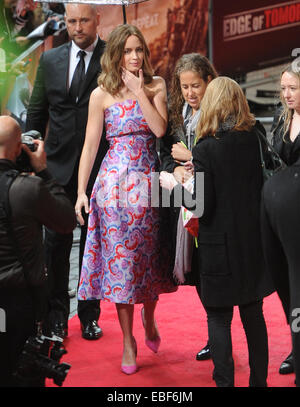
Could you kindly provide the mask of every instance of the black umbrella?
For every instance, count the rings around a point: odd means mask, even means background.
[[[123,13],[123,17],[124,23],[125,25],[127,21],[126,18],[126,11],[125,6],[126,6],[143,2],[147,1],[149,0],[34,0],[35,2],[54,3],[82,3],[86,4],[105,5],[122,5]]]

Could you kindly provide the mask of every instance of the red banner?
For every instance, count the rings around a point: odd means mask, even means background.
[[[246,72],[282,63],[292,59],[292,50],[299,46],[300,30],[300,1],[273,1],[259,0],[255,0],[239,2],[226,2],[219,0],[214,0],[212,10],[212,58],[214,63],[219,71],[224,74],[233,74]]]

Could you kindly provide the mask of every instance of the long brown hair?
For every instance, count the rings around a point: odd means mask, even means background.
[[[281,120],[283,120],[283,138],[285,141],[285,136],[288,134],[290,127],[292,119],[293,114],[293,110],[288,106],[283,96],[283,92],[281,90],[280,92],[280,98],[282,105],[283,109],[281,114],[280,115],[278,121],[278,125]],[[286,68],[281,74],[281,78],[284,73],[288,73],[294,76],[295,76],[298,81],[298,87],[300,87],[300,69],[296,67],[295,68],[293,64],[289,64]]]
[[[217,73],[215,69],[208,59],[204,56],[198,53],[192,53],[190,54],[186,54],[180,57],[175,66],[175,69],[172,78],[171,83],[170,96],[169,115],[169,119],[171,123],[172,130],[174,131],[183,124],[182,111],[183,106],[185,102],[184,98],[182,94],[180,83],[180,74],[184,72],[191,71],[196,73],[208,84],[209,79],[213,79],[217,77]]]
[[[101,59],[101,63],[102,71],[98,79],[98,85],[104,88],[109,93],[114,96],[119,93],[124,84],[121,78],[121,67],[123,59],[125,45],[128,38],[132,35],[136,36],[142,44],[144,53],[144,58],[142,67],[145,85],[151,83],[153,78],[153,71],[150,62],[150,52],[145,40],[141,32],[136,26],[125,24],[116,27],[110,34],[107,41],[106,47]]]
[[[208,135],[215,136],[221,124],[229,120],[233,122],[232,130],[241,131],[248,131],[253,127],[256,121],[254,115],[250,113],[249,105],[241,88],[235,81],[228,77],[220,76],[211,81],[208,85],[201,103],[201,112],[200,119],[197,126],[196,133],[197,140]]]

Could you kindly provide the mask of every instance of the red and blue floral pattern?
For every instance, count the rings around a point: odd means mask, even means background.
[[[152,176],[158,169],[159,162],[156,150],[156,139],[145,120],[137,100],[127,100],[120,103],[116,103],[105,110],[105,116],[106,136],[110,146],[108,151],[101,165],[99,173],[95,182],[90,202],[90,209],[87,238],[83,260],[78,296],[78,300],[99,299],[119,303],[131,304],[157,300],[160,293],[171,292],[177,290],[162,267],[160,251],[161,242],[159,236],[160,230],[159,209],[151,206],[151,190]]]

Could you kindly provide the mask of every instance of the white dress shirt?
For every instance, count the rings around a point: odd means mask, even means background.
[[[74,73],[75,70],[80,58],[81,57],[77,56],[78,52],[82,49],[76,45],[74,41],[72,41],[70,53],[69,70],[69,74],[68,79],[69,77],[68,84],[69,88],[70,88]],[[85,50],[86,54],[84,58],[85,64],[85,71],[86,73],[95,48],[98,41],[98,35],[94,43],[92,44],[87,48],[83,50],[84,52]]]

